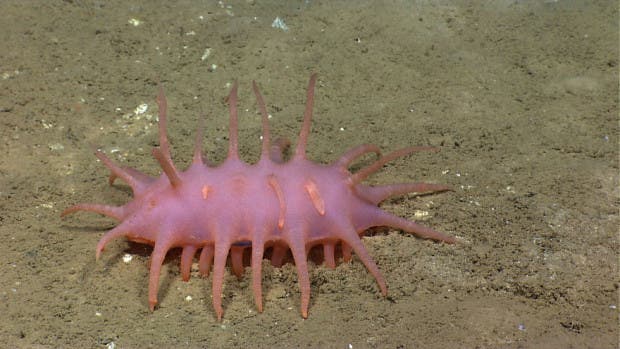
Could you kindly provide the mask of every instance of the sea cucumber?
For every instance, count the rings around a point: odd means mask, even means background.
[[[305,112],[299,138],[290,160],[283,155],[290,142],[280,139],[271,144],[267,109],[255,81],[253,87],[262,119],[262,145],[260,160],[252,165],[240,159],[238,149],[237,86],[235,82],[228,98],[230,119],[228,156],[222,164],[214,165],[202,155],[202,127],[198,128],[191,166],[185,171],[179,171],[171,159],[167,134],[167,102],[161,85],[157,100],[159,111],[159,145],[151,151],[163,171],[156,179],[132,168],[118,166],[99,150],[94,153],[111,172],[110,185],[117,177],[123,180],[132,188],[134,199],[120,206],[85,203],[66,208],[61,217],[77,211],[93,211],[110,217],[121,222],[101,238],[96,249],[97,260],[108,242],[119,237],[154,246],[151,258],[148,297],[151,311],[156,307],[160,270],[165,256],[171,248],[182,248],[180,267],[182,279],[188,281],[194,255],[200,250],[199,271],[207,277],[213,265],[212,288],[213,306],[219,321],[223,317],[222,290],[226,262],[230,254],[231,271],[239,277],[244,273],[243,251],[250,249],[253,293],[258,312],[262,312],[261,262],[269,248],[272,265],[280,266],[290,251],[296,266],[301,293],[301,316],[307,318],[310,296],[310,281],[308,271],[308,251],[314,246],[322,247],[324,264],[333,269],[336,265],[337,250],[341,253],[344,261],[349,261],[353,251],[374,277],[383,296],[388,295],[386,282],[361,240],[367,229],[377,226],[395,227],[420,237],[453,244],[454,238],[382,210],[377,205],[389,197],[411,193],[429,193],[450,190],[448,186],[426,183],[408,183],[378,186],[363,185],[363,181],[389,161],[419,151],[436,151],[433,147],[407,147],[382,156],[377,145],[365,144],[354,147],[330,164],[317,163],[306,159],[306,145],[310,133],[316,77],[313,73],[309,82]],[[380,158],[354,173],[348,171],[352,162],[367,153],[376,153]]]

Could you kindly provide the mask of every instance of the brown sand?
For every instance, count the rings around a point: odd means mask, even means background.
[[[69,1],[1,1],[0,6],[0,155],[0,342],[9,347],[91,347],[144,348],[151,347],[466,348],[617,348],[618,342],[618,2],[540,1],[286,2],[240,1]],[[259,150],[260,120],[250,86],[257,79],[267,101],[275,134],[295,138],[300,123],[307,79],[311,71],[319,71],[315,121],[309,147],[310,158],[326,162],[357,143],[376,143],[386,151],[409,145],[441,145],[440,154],[421,154],[392,163],[369,182],[428,181],[453,185],[455,192],[419,198],[407,197],[386,202],[383,208],[412,220],[422,211],[424,224],[460,237],[463,242],[452,247],[418,239],[389,229],[364,240],[389,283],[389,298],[382,298],[373,279],[357,259],[334,270],[311,266],[312,296],[309,319],[301,319],[296,274],[291,264],[277,270],[264,263],[265,312],[257,314],[249,284],[249,269],[241,282],[228,275],[225,282],[224,321],[216,322],[211,304],[210,282],[194,275],[188,284],[180,280],[177,254],[171,254],[163,270],[159,309],[150,314],[146,298],[150,247],[118,241],[110,245],[100,262],[95,262],[94,249],[99,237],[115,223],[94,214],[79,214],[61,221],[58,213],[72,203],[90,201],[120,205],[129,199],[126,187],[107,187],[107,172],[92,154],[92,146],[100,146],[117,161],[155,174],[158,168],[149,151],[157,139],[154,119],[157,78],[165,84],[171,110],[170,130],[175,161],[188,164],[195,125],[201,110],[209,117],[204,146],[209,157],[221,161],[226,151],[227,114],[224,99],[234,78],[240,82],[242,154],[249,161],[255,160]],[[277,15],[288,25],[288,32],[271,26]],[[149,107],[143,115],[133,112],[143,102]],[[127,252],[134,257],[129,264],[121,259]]]

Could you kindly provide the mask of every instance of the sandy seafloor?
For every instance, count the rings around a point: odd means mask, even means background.
[[[617,348],[619,332],[618,215],[618,10],[616,1],[336,1],[67,1],[4,1],[0,2],[0,341],[5,348],[216,348],[220,347],[387,348]],[[309,318],[301,319],[296,272],[292,264],[277,270],[264,261],[264,313],[257,313],[251,293],[249,267],[242,281],[226,273],[223,322],[216,321],[211,302],[211,278],[201,279],[195,270],[189,283],[179,278],[179,253],[171,253],[162,271],[159,308],[150,313],[147,298],[149,247],[119,240],[111,244],[97,263],[94,252],[98,239],[116,223],[100,215],[81,213],[61,220],[58,213],[76,202],[125,203],[131,196],[125,185],[107,186],[108,172],[91,153],[97,145],[118,162],[156,175],[159,170],[149,151],[157,143],[156,108],[157,79],[163,82],[168,96],[173,157],[183,168],[189,163],[195,126],[202,110],[208,117],[204,148],[208,157],[220,162],[227,152],[227,113],[225,98],[234,79],[240,83],[241,157],[255,162],[259,151],[260,119],[251,89],[251,80],[257,80],[267,101],[274,134],[295,139],[301,121],[309,73],[318,72],[314,126],[309,144],[309,158],[326,163],[357,143],[375,143],[386,151],[409,145],[435,145],[442,150],[436,154],[419,154],[390,163],[368,183],[423,181],[452,185],[454,192],[422,197],[410,196],[385,202],[382,208],[458,237],[457,245],[436,244],[395,230],[379,230],[363,240],[389,283],[389,298],[381,297],[375,282],[357,258],[332,270],[311,264],[312,295]],[[282,19],[288,30],[271,27],[276,16]],[[356,170],[373,160],[367,156],[352,168]],[[143,103],[148,108],[142,114],[134,112]],[[122,261],[126,253],[134,258],[128,264]]]

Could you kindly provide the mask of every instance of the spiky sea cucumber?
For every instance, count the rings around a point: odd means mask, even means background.
[[[449,190],[448,186],[426,183],[408,183],[379,186],[363,185],[362,181],[393,159],[418,151],[436,151],[433,147],[409,147],[380,156],[380,149],[372,144],[359,145],[345,152],[340,158],[328,165],[310,161],[306,157],[306,147],[311,125],[316,74],[312,74],[309,82],[305,112],[298,142],[290,160],[285,161],[284,152],[290,142],[281,139],[271,143],[266,106],[255,82],[253,88],[262,117],[262,147],[259,161],[251,165],[240,159],[238,151],[237,84],[233,86],[228,98],[230,115],[229,143],[228,156],[222,164],[216,166],[207,161],[202,153],[202,127],[198,128],[192,162],[187,171],[179,171],[171,159],[167,131],[167,102],[161,86],[157,100],[159,111],[159,146],[151,151],[164,172],[156,179],[132,168],[118,166],[99,150],[94,153],[111,172],[110,185],[117,177],[123,180],[132,188],[134,199],[122,206],[83,203],[67,208],[60,216],[79,211],[93,211],[113,218],[121,222],[101,238],[96,249],[97,260],[108,242],[119,237],[154,246],[151,258],[148,296],[151,311],[156,307],[160,270],[165,256],[171,248],[182,248],[180,268],[183,281],[188,281],[193,257],[200,250],[199,271],[207,277],[213,264],[212,286],[213,304],[218,320],[222,318],[222,291],[226,261],[230,255],[231,271],[240,277],[243,273],[243,253],[246,248],[251,251],[252,287],[258,312],[262,312],[261,262],[269,248],[272,265],[280,266],[289,250],[296,266],[301,293],[301,315],[307,318],[310,295],[310,281],[308,271],[308,253],[311,247],[322,246],[324,264],[333,269],[336,265],[337,250],[345,262],[351,260],[352,250],[375,278],[383,296],[387,295],[386,281],[360,239],[368,229],[377,226],[395,227],[420,237],[453,244],[454,238],[382,210],[377,205],[387,198],[408,193],[429,193]],[[352,162],[367,153],[374,153],[381,157],[353,174],[348,169]]]

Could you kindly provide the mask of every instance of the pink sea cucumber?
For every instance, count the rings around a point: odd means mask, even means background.
[[[191,166],[185,171],[179,171],[171,159],[167,134],[167,103],[162,87],[157,98],[159,110],[159,146],[151,151],[164,173],[154,178],[132,168],[118,166],[98,149],[95,154],[111,172],[110,185],[117,178],[124,180],[132,189],[134,198],[122,207],[85,203],[66,208],[62,216],[78,211],[93,211],[113,218],[121,222],[101,238],[96,249],[97,259],[108,242],[118,237],[155,246],[151,257],[148,299],[151,311],[156,307],[160,270],[165,256],[171,248],[182,248],[180,268],[183,281],[188,281],[193,257],[200,249],[199,268],[201,274],[207,276],[213,264],[212,290],[213,304],[218,319],[222,318],[222,289],[226,262],[230,254],[231,271],[240,277],[243,272],[243,253],[246,248],[251,251],[252,287],[258,312],[262,312],[261,263],[266,249],[270,249],[272,265],[280,266],[289,250],[296,266],[301,293],[301,315],[307,318],[310,295],[310,281],[308,271],[308,253],[311,247],[322,246],[324,264],[333,269],[336,265],[336,250],[341,251],[344,261],[349,261],[353,250],[376,280],[383,296],[387,295],[386,281],[360,239],[368,229],[377,226],[394,227],[421,237],[454,244],[454,238],[381,210],[377,205],[387,198],[408,193],[429,193],[449,190],[448,186],[426,183],[408,183],[380,186],[363,185],[362,181],[393,159],[418,151],[434,151],[433,147],[407,147],[379,157],[376,161],[354,173],[347,169],[354,160],[367,153],[380,154],[380,148],[371,144],[359,145],[345,152],[340,158],[328,165],[312,162],[306,158],[306,147],[311,125],[316,74],[312,74],[309,82],[305,112],[298,142],[290,160],[286,161],[283,154],[289,142],[279,139],[271,145],[266,105],[254,81],[253,88],[262,117],[262,146],[260,160],[255,164],[249,164],[240,159],[238,154],[237,83],[233,86],[229,96],[230,123],[228,156],[222,164],[216,166],[207,161],[202,154],[202,128],[198,129]]]

